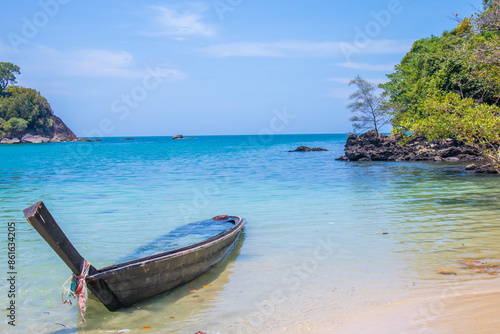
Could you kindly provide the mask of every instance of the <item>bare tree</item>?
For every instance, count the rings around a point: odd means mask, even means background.
[[[349,86],[354,84],[358,87],[357,91],[349,96],[349,99],[353,101],[346,106],[355,114],[350,118],[355,132],[363,132],[369,130],[375,130],[378,136],[380,128],[389,123],[391,117],[385,103],[385,97],[375,94],[376,86],[358,76],[349,82]]]
[[[486,32],[495,32],[498,34],[500,31],[500,0],[483,0],[483,9],[476,9],[475,14],[470,17],[460,17],[457,13],[455,19],[460,25],[455,29],[460,36],[464,36],[473,37]],[[500,63],[500,45],[496,42],[492,42],[487,39],[482,40],[478,40],[473,43],[473,49],[467,48],[468,44],[464,43],[458,50],[465,55],[474,55],[471,61],[477,62],[488,65],[490,64],[497,65]]]
[[[476,32],[492,31],[500,31],[500,0],[483,0],[484,8],[478,15],[477,11],[475,14],[476,16],[473,21],[475,26],[477,30]]]

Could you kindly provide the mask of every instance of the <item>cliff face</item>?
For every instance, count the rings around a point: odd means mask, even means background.
[[[344,150],[346,154],[336,160],[347,161],[473,161],[482,160],[480,153],[475,149],[464,144],[456,140],[450,139],[438,141],[428,142],[425,137],[418,137],[414,138],[402,146],[403,135],[376,135],[375,131],[370,131],[359,136],[354,134],[349,136],[346,142]]]
[[[77,139],[76,135],[72,132],[60,118],[54,115],[52,116],[53,120],[53,124],[49,129],[49,136],[51,137],[51,141],[53,142],[57,142],[72,141],[77,140]]]
[[[53,125],[49,127],[42,130],[31,130],[27,129],[26,131],[7,138],[0,139],[0,144],[32,143],[59,142],[75,141],[78,139],[75,135],[65,124],[59,117],[53,115],[51,116]]]

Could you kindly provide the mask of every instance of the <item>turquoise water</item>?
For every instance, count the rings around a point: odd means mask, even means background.
[[[15,332],[2,320],[0,331],[11,333],[89,333],[125,331],[131,333],[260,333],[307,332],[307,327],[319,322],[339,323],[353,314],[389,303],[435,294],[450,284],[458,282],[480,292],[498,289],[498,276],[461,266],[460,261],[480,261],[500,264],[500,178],[495,175],[477,175],[464,171],[460,165],[437,163],[346,163],[333,160],[342,154],[346,135],[281,135],[277,136],[202,136],[192,140],[172,140],[167,137],[139,137],[127,142],[120,138],[104,138],[103,142],[0,146],[0,216],[3,228],[2,255],[7,252],[7,222],[17,222],[17,326]],[[228,259],[206,275],[171,293],[122,311],[111,313],[95,301],[88,302],[87,322],[81,324],[77,307],[61,303],[61,287],[71,272],[23,218],[22,210],[39,200],[43,201],[79,252],[97,268],[112,264],[164,234],[186,224],[222,214],[242,216],[247,222],[244,234]],[[328,148],[328,152],[286,152],[301,145]],[[7,257],[0,261],[0,277],[7,279]],[[2,285],[0,305],[8,304],[6,286]],[[458,274],[447,276],[438,274],[437,270],[451,270]]]

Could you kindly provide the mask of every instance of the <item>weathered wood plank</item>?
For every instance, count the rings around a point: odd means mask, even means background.
[[[75,248],[61,229],[44,204],[41,201],[23,210],[25,217],[28,221],[71,270],[76,276],[80,276],[83,265],[85,260]],[[89,285],[90,290],[109,310],[114,310],[122,307],[121,303],[117,300],[115,295],[109,290],[105,282],[97,282]],[[95,267],[91,265],[89,271],[90,276],[98,272]]]
[[[58,225],[42,201],[41,201],[33,205],[23,211],[26,219],[45,240],[49,245],[72,271],[77,276],[79,276],[85,260],[78,252]],[[89,272],[90,275],[98,271],[93,266],[92,265]]]

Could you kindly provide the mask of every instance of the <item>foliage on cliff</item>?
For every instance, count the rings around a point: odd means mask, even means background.
[[[15,86],[11,85],[17,81],[15,75],[20,73],[19,67],[11,63],[0,62],[0,137],[12,136],[31,131],[42,132],[53,125],[52,110],[46,99],[37,91],[33,89]]]
[[[0,97],[0,137],[14,135],[31,130],[41,131],[53,125],[52,117],[53,112],[49,104],[45,98],[40,95],[40,93],[33,89],[21,87],[10,86],[4,92],[4,96]]]
[[[500,172],[500,155],[498,151],[500,144],[500,9],[500,0],[484,0],[484,8],[470,17],[460,19],[457,28],[449,32],[444,32],[441,37],[433,37],[416,41],[411,50],[396,67],[396,71],[388,76],[391,81],[381,85],[389,99],[389,103],[394,111],[392,122],[396,133],[411,133],[417,135],[425,135],[432,139],[452,137],[462,140],[467,144],[478,148],[486,159]]]

